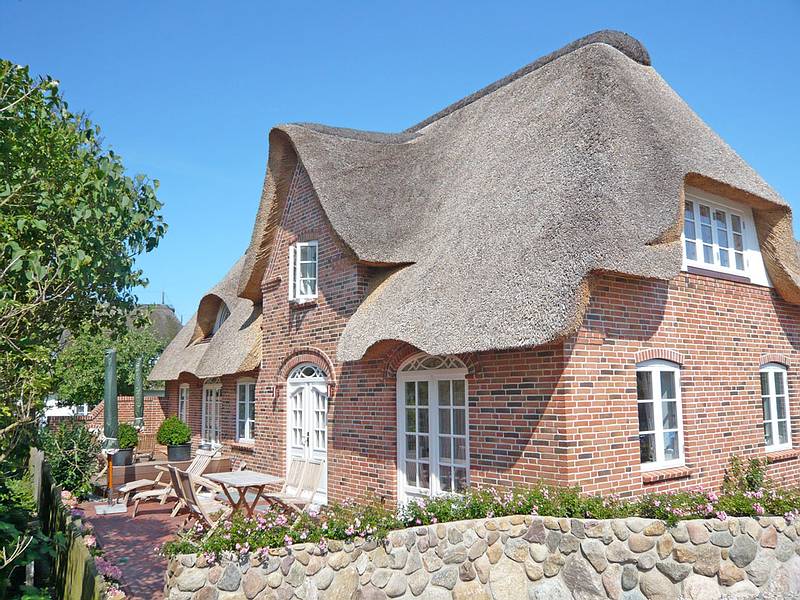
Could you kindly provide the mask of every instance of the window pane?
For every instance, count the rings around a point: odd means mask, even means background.
[[[780,419],[786,419],[786,400],[784,396],[777,396],[775,400],[776,404],[777,418]]]
[[[662,419],[663,429],[677,429],[678,427],[677,402],[673,401],[666,401],[662,403]]]
[[[680,456],[678,440],[678,433],[674,431],[672,432],[664,432],[664,458],[666,461],[678,459]]]
[[[440,456],[439,454],[440,459],[445,460],[449,462],[452,457],[451,450],[451,437],[442,437],[439,441],[439,446]]]
[[[458,492],[462,492],[466,490],[467,486],[466,469],[460,468],[455,468],[454,471],[454,491]]]
[[[774,378],[774,387],[776,395],[784,395],[785,393],[783,373],[781,372],[773,372]]]
[[[418,399],[419,404],[427,406],[428,402],[428,381],[421,381],[417,383]]]
[[[460,461],[466,461],[466,438],[456,438],[454,441],[454,456],[455,460]]]
[[[652,431],[655,429],[654,412],[654,406],[652,402],[640,402],[638,405],[638,410],[639,428],[640,432]]]
[[[737,233],[742,233],[742,223],[740,217],[732,214],[731,217],[731,222],[733,231]]]
[[[703,248],[703,254],[704,262],[708,264],[714,264],[713,255],[713,250],[712,246],[704,245]]]
[[[686,256],[688,260],[696,260],[697,258],[696,245],[694,241],[686,240],[685,244]]]
[[[301,263],[300,268],[300,274],[301,278],[307,278],[311,279],[316,278],[316,263]]]
[[[663,399],[676,399],[675,380],[675,372],[671,371],[660,371],[661,397]]]
[[[786,421],[778,421],[778,434],[779,444],[784,444],[788,443],[788,429]]]
[[[465,409],[453,409],[453,433],[457,435],[466,435],[466,413]]]
[[[441,380],[438,382],[439,404],[445,406],[450,404],[450,382],[446,380]]]
[[[637,397],[639,400],[652,399],[652,373],[649,371],[637,371]]]
[[[316,261],[317,249],[317,245],[301,245],[300,248],[300,259],[302,262],[311,261]]]
[[[688,221],[688,220],[684,222],[684,235],[687,240],[694,240],[696,236],[695,225],[693,221]]]
[[[406,458],[416,458],[416,444],[417,438],[413,435],[406,435]]]
[[[768,422],[764,424],[765,436],[765,442],[767,446],[774,445],[772,429],[772,424]]]
[[[760,374],[760,378],[761,396],[769,396],[769,373],[762,371]]]
[[[452,491],[452,477],[451,475],[452,471],[451,467],[447,466],[441,466],[440,469],[440,485],[443,491]]]
[[[427,489],[430,487],[430,468],[428,463],[419,463],[419,487]]]
[[[416,409],[406,409],[406,431],[411,432],[416,432]]]
[[[718,241],[718,245],[722,248],[728,248],[728,235],[726,229],[718,229],[717,232]]]
[[[457,406],[461,406],[465,405],[465,380],[452,380],[452,386],[453,404]]]
[[[418,417],[419,421],[419,431],[422,433],[427,433],[429,430],[429,411],[427,407],[419,409]]]
[[[734,234],[733,236],[734,248],[736,251],[741,252],[743,251],[743,239],[741,235],[739,234]]]
[[[413,382],[405,382],[405,400],[406,404],[412,406],[416,404],[415,383]]]
[[[641,463],[655,462],[656,458],[655,445],[655,434],[645,434],[639,436],[640,444],[640,459]]]
[[[700,222],[703,224],[711,224],[710,208],[704,205],[700,205]]]
[[[408,485],[412,486],[416,486],[416,463],[408,461],[405,466],[406,481]]]
[[[705,244],[712,244],[712,229],[710,225],[701,225],[701,231],[702,239]]]
[[[685,203],[685,211],[684,218],[687,220],[694,220],[694,205],[692,201],[686,200]]]
[[[429,456],[429,447],[428,436],[418,436],[419,452],[419,459],[427,459]]]
[[[727,224],[726,215],[724,211],[718,210],[714,210],[714,218],[716,225],[718,229],[727,229]]]
[[[740,253],[735,253],[735,259],[736,269],[739,270],[743,271],[744,270],[744,266],[743,255]]]
[[[767,395],[762,397],[763,421],[767,421],[771,420],[771,410],[770,399]]]
[[[725,249],[720,248],[719,253],[720,261],[720,265],[723,267],[728,267],[730,264],[728,251]]]
[[[237,433],[238,438],[245,438],[245,421],[240,419],[238,422]]]
[[[440,433],[447,434],[451,433],[450,413],[449,409],[439,409],[439,429]]]

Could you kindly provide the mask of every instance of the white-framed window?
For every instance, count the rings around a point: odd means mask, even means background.
[[[237,427],[237,439],[240,441],[251,441],[255,439],[255,391],[256,385],[254,381],[246,380],[242,380],[237,383],[237,415],[236,419]]]
[[[763,416],[764,438],[767,451],[776,451],[792,448],[790,415],[789,411],[789,400],[786,367],[777,363],[769,363],[760,368],[760,382]]]
[[[770,285],[761,254],[753,217],[752,209],[748,206],[697,190],[691,189],[685,192],[684,219],[684,227],[682,235],[684,270],[693,267],[745,277],[760,285]]]
[[[642,470],[652,470],[676,467],[684,464],[683,436],[680,379],[680,369],[677,364],[664,360],[657,359],[643,362],[637,365],[636,370],[640,457]]]
[[[399,500],[403,502],[411,498],[466,491],[469,484],[469,425],[468,396],[465,365],[457,357],[420,355],[410,360],[398,370],[397,380],[398,436],[398,480]]]
[[[221,426],[220,415],[220,407],[221,383],[206,383],[203,388],[203,394],[201,410],[201,441],[217,447],[220,443]]]
[[[220,302],[220,303],[212,330],[211,335],[215,334],[220,328],[225,321],[231,314],[229,309],[224,302]]]
[[[188,408],[189,388],[189,384],[182,384],[179,389],[178,408],[178,418],[184,422],[187,422]]]
[[[294,243],[289,249],[289,300],[294,301],[304,301],[313,299],[318,296],[318,241],[308,241]]]

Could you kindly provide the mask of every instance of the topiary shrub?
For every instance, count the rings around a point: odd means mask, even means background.
[[[191,438],[191,431],[188,425],[176,416],[171,416],[164,420],[157,431],[157,440],[159,444],[170,446],[176,446],[185,444],[189,442]]]
[[[130,449],[135,447],[138,443],[138,432],[131,424],[120,424],[118,430],[118,444],[120,449]]]

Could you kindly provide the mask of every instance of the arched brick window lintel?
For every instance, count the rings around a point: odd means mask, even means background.
[[[323,351],[312,347],[295,348],[286,358],[279,369],[279,381],[283,382],[287,379],[294,368],[302,364],[312,364],[318,367],[324,371],[328,378],[329,384],[332,387],[336,385],[336,374],[331,360]]]
[[[760,358],[760,367],[770,363],[777,363],[789,368],[790,364],[789,358],[785,355],[781,353],[763,353]]]
[[[684,360],[684,355],[673,349],[659,348],[648,348],[639,351],[634,354],[634,362],[638,364],[646,361],[659,359],[669,361],[683,366]]]

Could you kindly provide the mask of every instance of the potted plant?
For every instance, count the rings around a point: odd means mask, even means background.
[[[181,420],[176,416],[171,416],[164,420],[157,431],[157,443],[167,446],[168,452],[168,460],[172,462],[190,460],[191,456],[191,431],[187,424]]]
[[[115,466],[129,465],[133,463],[133,450],[138,443],[138,432],[132,425],[123,423],[119,425],[118,432],[118,442],[119,450],[113,455],[112,464]]]

